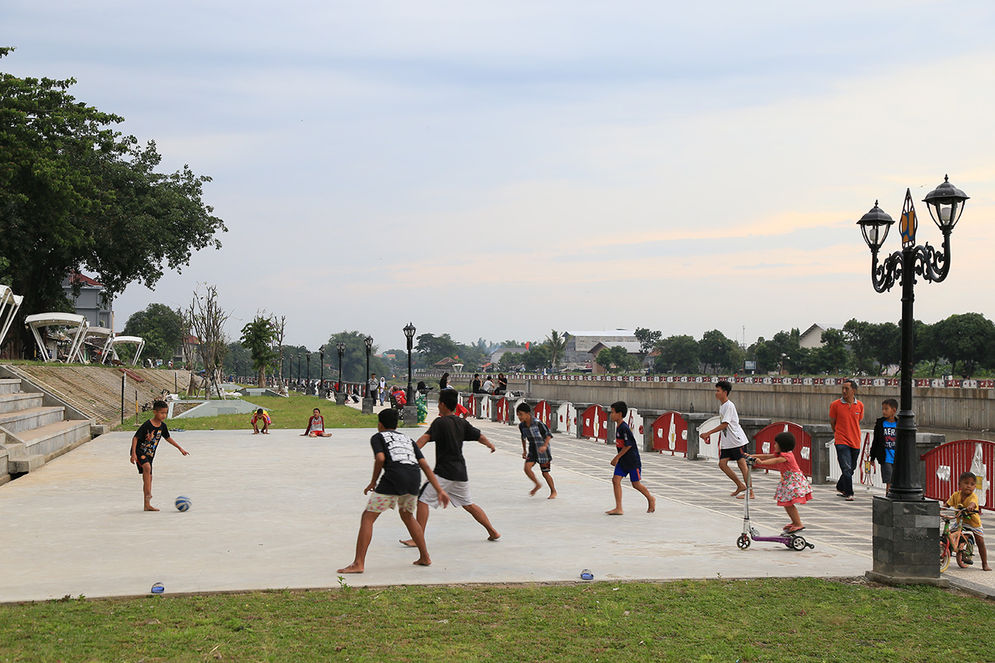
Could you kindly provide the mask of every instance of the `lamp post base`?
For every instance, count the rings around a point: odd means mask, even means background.
[[[403,407],[404,413],[404,420],[403,427],[418,427],[417,418],[417,405],[406,405]]]
[[[888,584],[924,584],[941,585],[946,581],[940,578],[939,537],[939,503],[933,500],[911,501],[901,501],[875,496],[873,500],[873,570],[866,575],[870,579]]]
[[[335,392],[335,399],[336,405],[345,405],[346,400],[347,396],[344,392]]]
[[[374,406],[374,399],[370,398],[362,398],[362,414],[372,414]]]

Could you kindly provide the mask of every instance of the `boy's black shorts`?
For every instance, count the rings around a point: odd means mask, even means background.
[[[736,461],[744,457],[744,452],[746,445],[728,449],[722,449],[720,452],[720,459],[728,459]]]
[[[539,465],[541,472],[546,473],[550,472],[551,464],[551,455],[548,448],[546,453],[538,453],[535,445],[530,443],[526,459],[526,463],[534,463]]]
[[[143,454],[140,451],[137,455],[137,460],[136,465],[138,473],[141,474],[143,473],[143,464],[148,463],[150,467],[150,475],[152,470],[152,463],[155,455]]]

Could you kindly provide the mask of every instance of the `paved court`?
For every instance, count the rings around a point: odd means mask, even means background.
[[[106,434],[30,474],[0,488],[0,507],[6,531],[0,545],[6,573],[0,575],[0,601],[147,593],[154,582],[162,582],[168,592],[337,586],[336,569],[350,562],[372,462],[367,430],[339,430],[330,439],[306,439],[294,431],[276,431],[265,437],[242,431],[190,431],[174,435],[192,455],[185,457],[163,443],[156,458],[153,503],[164,509],[158,513],[141,512],[141,482],[129,460],[130,432]],[[849,528],[829,517],[806,533],[818,547],[798,553],[770,543],[757,543],[745,552],[736,548],[742,502],[728,497],[730,485],[713,466],[645,454],[645,481],[659,497],[656,514],[646,514],[644,498],[626,486],[622,518],[603,515],[612,505],[609,461],[613,452],[604,445],[558,437],[554,447],[554,468],[560,499],[529,498],[515,429],[482,422],[500,450],[492,455],[476,442],[465,445],[473,494],[502,535],[500,542],[486,542],[484,531],[462,510],[433,511],[426,534],[434,564],[427,569],[410,565],[418,554],[396,543],[406,532],[394,512],[379,519],[364,574],[346,578],[351,585],[548,581],[575,580],[586,567],[600,580],[783,576],[855,576],[867,570],[871,560]],[[786,522],[782,509],[763,507],[761,529],[770,533]],[[181,493],[191,498],[193,510],[179,514],[171,503]],[[758,480],[758,493],[769,501],[774,479]],[[870,512],[865,502],[844,507]],[[822,488],[819,501],[829,500]]]

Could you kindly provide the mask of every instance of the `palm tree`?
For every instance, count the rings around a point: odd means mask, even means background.
[[[546,338],[546,343],[549,348],[550,352],[552,368],[556,368],[559,361],[566,347],[567,337],[566,333],[560,333],[554,329]]]

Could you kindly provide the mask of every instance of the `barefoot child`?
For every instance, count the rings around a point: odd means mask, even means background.
[[[553,480],[550,473],[551,458],[550,445],[552,434],[544,423],[533,416],[531,408],[527,403],[523,402],[518,405],[516,409],[517,416],[520,422],[519,426],[522,438],[523,452],[522,457],[525,461],[524,472],[534,485],[529,494],[533,496],[541,489],[541,485],[536,478],[533,469],[534,465],[538,463],[543,477],[550,489],[549,499],[555,499],[557,494]]]
[[[380,514],[396,506],[401,519],[419,550],[420,556],[413,564],[428,567],[431,563],[425,542],[423,530],[415,518],[421,470],[437,493],[444,508],[449,505],[449,497],[441,487],[419,448],[411,438],[396,431],[398,416],[396,409],[384,409],[378,415],[378,432],[370,440],[375,458],[372,480],[364,490],[364,495],[374,490],[362,515],[354,561],[347,567],[338,569],[338,573],[362,573],[365,568],[365,558],[372,537],[373,525]]]
[[[812,498],[812,490],[808,481],[800,469],[793,453],[796,443],[794,436],[788,432],[782,432],[774,437],[774,453],[753,455],[757,465],[771,467],[780,471],[782,478],[775,490],[775,496],[778,506],[783,506],[792,521],[782,529],[787,533],[794,533],[804,529],[796,505],[805,503]]]
[[[312,417],[308,420],[308,425],[303,435],[310,437],[330,437],[331,433],[326,433],[324,429],[324,421],[319,409],[320,408],[314,408]]]
[[[253,415],[250,421],[254,430],[254,434],[260,434],[258,433],[268,434],[268,431],[271,419],[268,413],[263,408],[259,408]],[[259,423],[262,422],[262,431],[259,430]]]
[[[459,398],[455,390],[445,390],[439,394],[438,408],[440,416],[433,421],[428,431],[417,440],[417,445],[422,448],[430,441],[434,441],[436,446],[436,461],[434,469],[438,482],[448,495],[451,503],[464,509],[488,532],[488,541],[497,541],[501,536],[492,526],[484,510],[474,503],[470,496],[466,464],[462,453],[463,441],[477,441],[494,453],[496,449],[486,436],[464,419],[457,417],[454,413]],[[417,521],[424,532],[429,514],[429,507],[436,508],[440,501],[439,493],[432,484],[426,484],[422,488],[417,507]],[[416,543],[411,539],[400,542],[412,548]]]
[[[746,447],[748,443],[748,439],[740,424],[737,410],[734,403],[728,398],[733,386],[728,381],[722,380],[716,383],[715,397],[720,403],[719,411],[720,423],[717,427],[701,435],[702,440],[707,443],[709,437],[716,432],[720,432],[720,456],[719,467],[736,485],[736,490],[729,495],[742,499],[747,488],[749,469],[746,462]],[[743,478],[742,482],[728,465],[730,460],[736,461]],[[755,496],[751,489],[750,498],[754,500]]]
[[[607,515],[623,515],[621,482],[624,477],[628,476],[633,487],[647,498],[648,506],[647,513],[655,512],[655,499],[641,481],[641,461],[636,441],[629,427],[624,420],[628,412],[626,403],[621,400],[611,405],[610,419],[616,424],[616,446],[618,452],[611,462],[615,469],[612,482],[615,501],[615,508],[606,512]]]
[[[136,466],[143,480],[144,511],[160,511],[150,505],[152,480],[152,465],[158,443],[163,439],[178,449],[185,456],[190,454],[171,438],[168,428],[165,424],[169,406],[163,401],[157,399],[153,404],[153,417],[141,425],[132,440],[130,462]]]
[[[977,477],[973,472],[964,472],[959,476],[958,489],[946,502],[947,506],[965,509],[962,521],[962,527],[966,530],[973,532],[982,563],[983,571],[992,571],[988,563],[986,546],[983,538],[984,534],[980,518],[979,501],[975,492]]]

